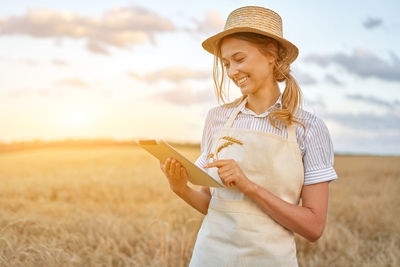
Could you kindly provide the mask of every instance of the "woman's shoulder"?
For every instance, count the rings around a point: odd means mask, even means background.
[[[307,136],[308,135],[313,132],[318,135],[323,134],[329,134],[329,131],[325,123],[321,117],[313,112],[311,112],[302,108],[298,108],[297,112],[296,113],[296,119],[304,125],[306,129],[306,133],[308,132]],[[301,125],[300,128],[302,128]]]
[[[229,113],[233,111],[235,109],[232,107],[227,107],[223,105],[218,105],[211,107],[208,111],[208,116],[221,116],[223,114]]]
[[[322,118],[321,118],[314,112],[309,111],[304,109],[305,108],[298,108],[295,114],[296,119],[297,119],[303,123],[309,124],[309,125],[323,122]]]
[[[232,112],[233,112],[234,108],[227,107],[219,105],[218,106],[214,106],[209,109],[207,113],[206,120],[206,124],[212,124],[214,125],[218,124],[223,123],[227,120]]]

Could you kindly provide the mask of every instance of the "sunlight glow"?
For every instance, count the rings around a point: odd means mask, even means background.
[[[90,117],[89,116],[88,112],[87,112],[80,110],[74,110],[76,111],[71,111],[66,114],[63,121],[64,121],[67,126],[73,127],[77,127],[82,126],[89,122]]]

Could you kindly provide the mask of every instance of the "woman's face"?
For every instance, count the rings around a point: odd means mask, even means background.
[[[240,88],[243,95],[254,95],[261,90],[268,90],[269,86],[274,83],[273,72],[274,57],[271,55],[266,55],[260,52],[256,45],[247,41],[233,38],[231,37],[226,37],[221,44],[221,51],[222,61],[226,69],[228,77]]]

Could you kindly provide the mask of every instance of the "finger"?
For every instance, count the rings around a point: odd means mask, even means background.
[[[180,178],[181,176],[181,166],[179,162],[176,162],[175,167],[175,175]]]
[[[229,176],[228,177],[224,179],[224,182],[226,186],[230,187],[234,185],[235,185],[236,181],[235,179],[237,178],[231,175]]]
[[[184,177],[186,179],[188,176],[186,169],[186,167],[185,169],[182,165],[181,170],[181,174],[183,179]]]
[[[219,168],[219,171],[226,172],[224,171],[235,170],[236,168],[236,166],[228,163],[229,164],[224,165]]]
[[[175,172],[176,168],[176,160],[174,159],[173,158],[171,162],[170,166],[171,164],[170,169],[170,173],[172,176]]]
[[[227,186],[230,187],[234,186],[235,185],[235,181],[227,181]]]
[[[169,173],[170,169],[170,158],[167,158],[164,164],[165,166],[165,172],[168,173]]]
[[[206,164],[205,166],[204,164],[204,168],[221,167],[225,165],[230,161],[228,160],[215,160],[214,162]]]
[[[163,164],[160,160],[160,166],[161,170],[165,173],[165,167],[164,162]]]
[[[231,181],[229,177],[223,177],[225,178],[221,178],[221,180],[225,186],[229,186],[229,184]]]
[[[218,173],[220,177],[220,178],[224,178],[225,179],[229,177],[230,176],[234,175],[236,173],[235,170],[229,170],[225,171],[219,172]]]
[[[222,177],[220,177],[224,184],[227,185],[231,182],[234,181],[236,181],[237,177],[234,176],[230,174],[228,174]]]

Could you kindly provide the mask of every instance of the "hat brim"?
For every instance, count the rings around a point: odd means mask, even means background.
[[[222,38],[231,34],[239,32],[251,32],[256,33],[267,36],[276,40],[284,47],[285,47],[287,51],[287,55],[286,59],[290,64],[297,58],[298,54],[298,48],[293,44],[287,40],[276,35],[272,33],[256,29],[249,27],[236,27],[221,32],[214,35],[203,41],[202,46],[205,50],[216,56],[217,50],[218,41]]]

